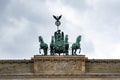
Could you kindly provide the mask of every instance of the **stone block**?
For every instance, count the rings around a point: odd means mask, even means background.
[[[45,75],[46,74],[54,74],[52,75],[57,74],[62,74],[60,75],[65,74],[76,74],[85,73],[85,57],[84,55],[76,56],[41,56],[37,55],[33,57],[34,61],[34,73],[39,74]]]

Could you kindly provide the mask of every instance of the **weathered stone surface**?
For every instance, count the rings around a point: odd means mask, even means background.
[[[0,60],[0,80],[120,80],[120,59],[89,59],[84,56],[85,55],[75,56],[44,56],[36,55],[30,60]]]
[[[90,73],[88,74],[87,72],[86,74],[72,75],[42,75],[28,74],[14,75],[9,75],[11,74],[7,75],[0,75],[0,80],[120,80],[120,74],[116,73],[117,74],[103,73],[97,73],[99,74],[94,73]]]
[[[33,60],[1,60],[0,63],[0,74],[14,74],[27,73],[33,73]]]
[[[86,67],[85,65],[86,69],[86,73],[120,73],[120,59],[90,59],[86,60]]]
[[[79,56],[35,56],[34,59],[34,71],[35,73],[44,74],[77,74],[84,73],[85,71],[85,56],[83,55]]]

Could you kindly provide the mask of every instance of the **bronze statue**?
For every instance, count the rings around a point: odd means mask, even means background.
[[[45,55],[49,54],[47,53],[48,49],[48,46],[44,41],[42,37],[43,36],[39,36],[39,40],[40,44],[39,53],[41,53],[41,50],[42,48],[44,52],[44,56]]]
[[[50,51],[51,55],[55,55],[55,53],[58,53],[60,55],[62,53],[66,54],[67,56],[68,54],[69,45],[68,40],[68,34],[65,42],[64,39],[64,32],[63,32],[60,30],[59,29],[60,24],[61,24],[59,20],[61,19],[62,15],[58,16],[54,16],[53,14],[54,19],[56,20],[55,25],[57,26],[57,30],[54,34],[54,35],[51,40],[50,47],[51,50]]]
[[[51,40],[50,47],[50,53],[51,55],[55,55],[56,53],[60,55],[62,53],[66,55],[68,55],[69,50],[68,52],[69,49],[68,36],[67,34],[64,41],[64,31],[63,33],[60,29],[59,31],[60,21],[59,20],[61,19],[62,15],[58,16],[54,16],[53,14],[53,16],[55,19],[56,20],[55,25],[57,26],[57,30],[58,31],[54,32],[54,37],[53,35]]]
[[[65,43],[64,41],[65,47],[65,51],[66,55],[69,55],[69,46],[68,39],[68,35],[66,35],[65,38]]]
[[[81,35],[79,35],[76,40],[76,42],[72,44],[72,55],[77,55],[76,52],[79,48],[79,54],[81,52],[80,43],[81,39]]]
[[[54,36],[51,37],[50,50],[50,55],[54,55],[55,53],[55,45]]]
[[[64,33],[57,32],[59,33],[57,33],[56,31],[54,36],[52,36],[52,37],[50,45],[50,53],[51,55],[55,55],[55,53],[58,53],[60,56],[61,53],[65,53],[63,54],[68,55],[68,54],[69,50],[68,52],[69,48],[68,37],[68,35],[65,36],[65,41],[63,35]],[[53,37],[56,36],[56,38]]]
[[[58,16],[54,16],[53,14],[54,19],[56,20],[55,24],[57,27],[57,31],[55,31],[53,36],[51,38],[51,42],[49,48],[50,46],[50,55],[58,55],[56,54],[60,55],[62,54],[65,55],[69,55],[69,48],[68,35],[67,36],[66,34],[64,38],[64,31],[63,33],[59,28],[60,24],[61,24],[59,20],[61,19],[62,15]],[[72,44],[72,55],[78,55],[76,53],[79,48],[79,54],[81,51],[80,43],[81,39],[81,35],[79,35],[76,40],[76,42]],[[39,52],[41,53],[41,49],[43,49],[44,53],[44,55],[48,55],[48,46],[44,41],[42,37],[43,36],[39,36],[39,40],[40,44]]]
[[[55,25],[57,26],[57,30],[59,30],[59,27],[61,23],[59,20],[61,19],[62,15],[58,16],[53,15],[54,19],[56,20]]]

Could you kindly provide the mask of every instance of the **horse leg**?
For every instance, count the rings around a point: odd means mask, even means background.
[[[53,51],[54,50],[50,49],[50,55],[53,55]]]
[[[44,55],[48,56],[47,55],[47,49],[44,49]]]
[[[81,48],[79,48],[79,54],[81,52]]]
[[[65,51],[66,55],[69,55],[68,52],[69,54],[68,47]]]
[[[67,55],[69,55],[69,47],[67,50]]]
[[[74,55],[74,49],[72,49],[72,55]]]
[[[53,49],[51,52],[51,55],[53,55]]]
[[[50,55],[54,55],[55,53],[54,49],[52,49],[52,54]]]
[[[48,49],[47,47],[46,50],[46,55],[48,55],[48,51],[47,53]]]
[[[78,55],[76,53],[77,49],[75,49],[74,54],[74,55]]]
[[[45,56],[46,54],[46,53],[45,49],[43,49],[44,53]]]
[[[53,47],[52,51],[52,55],[55,55],[55,49]]]
[[[68,51],[66,51],[66,55],[68,55]]]

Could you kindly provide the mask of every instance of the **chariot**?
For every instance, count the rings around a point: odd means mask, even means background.
[[[51,55],[55,55],[55,53],[58,53],[60,55],[62,53],[66,55],[68,55],[69,44],[68,41],[68,35],[65,36],[65,38],[64,38],[64,34],[65,33],[61,32],[61,30],[57,30],[54,34],[54,37],[53,35],[51,40],[50,47],[50,51]]]

